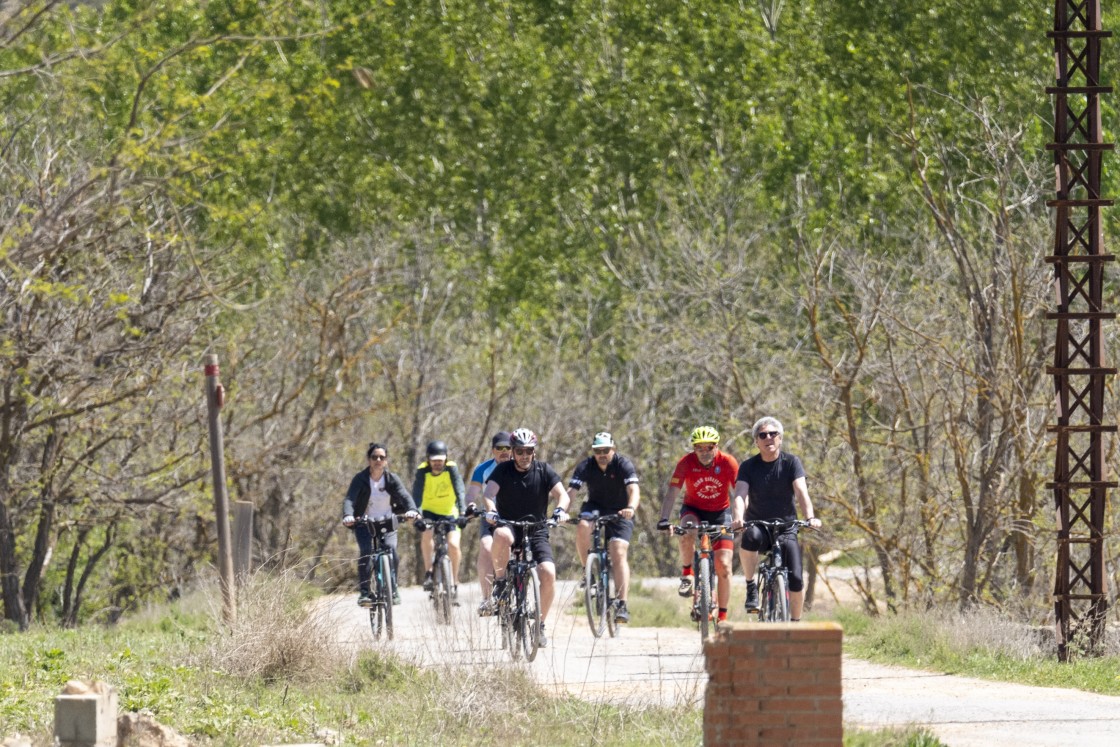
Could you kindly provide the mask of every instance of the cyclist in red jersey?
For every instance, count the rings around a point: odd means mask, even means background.
[[[720,434],[712,426],[700,426],[693,430],[690,438],[694,450],[678,461],[661,507],[661,517],[656,529],[667,532],[670,525],[669,517],[682,490],[684,495],[680,512],[681,524],[706,522],[731,526],[731,503],[739,465],[733,456],[719,450]],[[731,574],[733,559],[733,540],[729,533],[720,536],[714,544],[715,570],[718,581],[717,599],[719,608],[718,619],[722,621],[726,619],[731,587]],[[682,597],[692,596],[694,582],[692,561],[696,538],[695,531],[680,536],[680,554],[682,565],[681,581],[678,591]]]

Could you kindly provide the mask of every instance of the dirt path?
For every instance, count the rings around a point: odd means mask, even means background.
[[[465,666],[525,666],[541,685],[591,700],[636,705],[701,706],[706,679],[698,632],[682,629],[628,627],[616,638],[593,639],[584,617],[562,612],[571,607],[577,589],[574,582],[560,582],[557,602],[548,622],[549,647],[541,650],[533,663],[512,663],[508,651],[500,650],[496,621],[477,618],[478,585],[463,586],[463,606],[456,610],[457,640],[436,647],[430,634],[435,622],[425,593],[416,587],[402,589],[403,604],[394,608],[396,638],[391,642],[373,643],[366,611],[356,607],[353,596],[325,598],[322,610],[347,644],[384,646],[421,666],[450,661]],[[878,665],[845,657],[843,669],[844,717],[846,725],[868,727],[924,725],[951,747],[988,747],[992,745],[1110,747],[1120,744],[1120,697],[1099,696],[1066,689],[1028,687]]]

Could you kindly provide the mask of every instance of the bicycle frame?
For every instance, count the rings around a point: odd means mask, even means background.
[[[586,612],[591,631],[596,638],[601,637],[605,628],[613,638],[618,634],[616,589],[614,584],[612,563],[609,550],[609,543],[603,542],[603,531],[605,526],[619,519],[618,513],[601,516],[597,511],[573,520],[575,522],[586,520],[592,523],[591,544],[588,553],[585,568],[584,593]]]
[[[505,590],[498,602],[497,615],[512,657],[516,661],[523,652],[527,661],[533,661],[539,648],[539,635],[542,622],[540,602],[540,586],[536,568],[537,564],[527,541],[529,531],[542,526],[556,526],[551,520],[539,521],[513,521],[500,519],[496,525],[524,529],[523,536],[511,546],[509,559],[506,566]]]
[[[770,547],[760,559],[756,576],[756,582],[760,598],[758,614],[760,622],[790,622],[789,584],[789,570],[784,561],[782,547],[779,540],[783,534],[792,531],[795,538],[800,528],[810,526],[809,521],[795,520],[752,520],[746,522],[746,526],[759,526],[767,532]]]
[[[365,524],[371,534],[372,550],[368,560],[370,573],[372,604],[369,608],[371,629],[375,639],[380,639],[383,632],[388,640],[393,640],[392,599],[393,593],[392,550],[383,543],[383,536],[396,529],[391,519],[379,520],[372,520],[367,517],[359,517],[356,522]],[[404,517],[396,516],[398,520]]]
[[[675,525],[671,527],[673,534],[682,535],[694,530],[697,534],[693,557],[693,566],[695,577],[691,618],[697,623],[702,640],[708,637],[718,608],[714,592],[718,588],[715,567],[715,551],[713,545],[713,537],[717,538],[725,534],[733,534],[732,530],[725,525],[702,523],[696,524]]]
[[[458,521],[453,519],[424,519],[425,523],[433,530],[434,551],[431,569],[433,585],[429,594],[438,624],[448,624],[452,623],[452,596],[455,585],[450,559],[447,535],[451,531],[459,527]]]

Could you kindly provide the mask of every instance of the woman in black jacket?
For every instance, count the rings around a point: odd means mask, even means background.
[[[368,468],[357,473],[352,480],[343,504],[343,524],[353,530],[360,552],[358,571],[360,591],[358,602],[360,606],[371,606],[369,559],[373,550],[373,539],[368,524],[356,522],[356,517],[365,516],[376,522],[390,524],[392,530],[383,535],[382,542],[391,549],[393,576],[393,604],[401,603],[397,583],[398,556],[397,551],[396,514],[402,514],[408,519],[418,518],[417,508],[411,496],[398,476],[387,469],[387,449],[381,443],[370,443],[367,449]]]

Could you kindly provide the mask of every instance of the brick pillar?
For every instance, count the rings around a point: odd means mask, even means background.
[[[781,623],[742,623],[720,625],[718,632],[705,643],[704,650],[709,678],[705,695],[704,744],[712,746],[797,745],[842,745],[841,627],[837,623]]]

